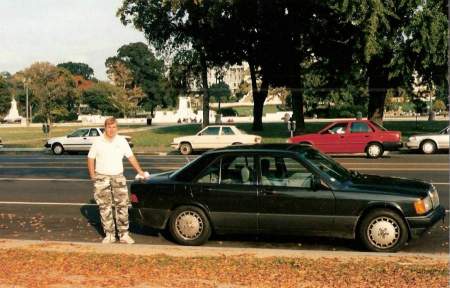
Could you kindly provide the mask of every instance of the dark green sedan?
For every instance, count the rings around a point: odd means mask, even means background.
[[[417,180],[361,174],[349,171],[329,157],[308,146],[292,144],[262,144],[245,146],[235,146],[208,152],[176,171],[158,174],[145,181],[137,181],[131,184],[131,201],[140,223],[158,229],[168,229],[175,241],[184,245],[200,245],[206,242],[212,233],[222,234],[226,233],[304,235],[325,236],[358,239],[371,251],[393,252],[401,249],[409,239],[420,235],[445,215],[445,210],[439,203],[438,193],[432,184]]]

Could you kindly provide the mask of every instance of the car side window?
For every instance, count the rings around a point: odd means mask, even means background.
[[[367,133],[372,132],[372,129],[366,124],[368,123],[360,122],[353,122],[351,125],[351,133]]]
[[[312,174],[305,166],[295,159],[288,157],[276,157],[268,156],[260,158],[261,176],[261,184],[269,186],[278,186],[291,187],[308,188],[312,188]]]
[[[345,134],[346,132],[347,123],[338,123],[328,128],[328,130],[323,133],[327,134]]]
[[[70,137],[82,137],[87,136],[88,132],[89,134],[89,129],[79,129],[75,131],[71,134],[70,133]]]
[[[100,136],[99,135],[99,133],[97,129],[94,128],[90,130],[89,135],[89,136],[94,137]]]
[[[208,136],[219,135],[220,127],[209,127],[203,131],[200,135],[204,136]]]
[[[222,130],[221,135],[233,135],[235,134],[231,128],[229,127],[222,127]]]
[[[197,181],[197,183],[214,184],[229,184],[252,185],[254,184],[255,177],[255,173],[253,156],[233,156],[229,155],[231,156],[226,156],[217,161],[213,163],[206,169],[202,172]]]

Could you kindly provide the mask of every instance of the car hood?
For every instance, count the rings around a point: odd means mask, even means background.
[[[397,177],[392,177],[373,175],[360,175],[356,177],[353,177],[349,184],[349,188],[352,188],[360,190],[372,191],[381,192],[385,191],[386,193],[393,194],[399,194],[407,196],[416,197],[425,197],[431,188],[431,184],[424,182],[420,180],[401,178]]]
[[[194,135],[191,135],[193,136],[189,136],[177,137],[173,139],[173,143],[178,143],[184,141],[191,141],[198,136]]]
[[[51,143],[63,141],[67,139],[67,136],[62,136],[60,137],[55,137],[51,138],[46,142]]]

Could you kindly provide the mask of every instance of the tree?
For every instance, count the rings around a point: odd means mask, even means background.
[[[0,114],[6,114],[9,110],[12,97],[11,92],[11,84],[8,80],[8,75],[4,74],[3,74],[1,75],[0,76]]]
[[[71,74],[65,69],[57,67],[47,62],[37,62],[24,70],[19,72],[14,75],[20,79],[24,78],[28,79],[30,86],[30,90],[32,94],[32,102],[37,108],[37,113],[34,115],[41,117],[41,119],[49,123],[65,119],[72,114],[73,115],[79,101],[75,92],[75,82],[74,82]]]
[[[412,1],[394,0],[390,1],[372,0],[355,1],[337,0],[333,4],[346,18],[346,23],[354,26],[356,30],[357,44],[352,47],[358,64],[366,73],[369,95],[368,115],[370,119],[378,122],[382,121],[386,96],[388,89],[403,87],[412,90],[414,72],[431,86],[435,83],[439,84],[445,81],[445,72],[447,44],[447,29],[444,5],[444,1],[433,0],[421,1]]]
[[[123,90],[107,82],[99,81],[98,83],[94,83],[91,87],[83,91],[81,97],[83,103],[88,105],[91,113],[97,113],[100,111],[103,115],[107,115],[120,116],[120,110],[114,100],[114,95],[117,95],[123,92]]]
[[[165,70],[163,61],[156,58],[154,54],[150,51],[148,46],[143,43],[140,42],[124,45],[118,49],[117,56],[111,57],[106,60],[107,71],[110,78],[114,83],[127,91],[128,100],[136,104],[145,104],[153,114],[153,111],[157,105],[165,106],[167,102],[171,102],[166,99],[167,95],[163,88],[166,84],[164,74]]]
[[[79,75],[84,77],[84,79],[89,80],[93,78],[94,74],[94,70],[87,64],[83,63],[65,62],[66,63],[61,63],[57,65],[57,67],[64,68],[74,75]]]
[[[129,0],[124,0],[122,6],[117,13],[124,25],[132,23],[139,30],[143,31],[150,43],[154,46],[156,50],[169,55],[176,51],[186,49],[186,47],[192,48],[198,55],[199,66],[201,67],[200,76],[202,85],[203,99],[203,120],[202,125],[205,126],[209,124],[209,99],[207,77],[207,68],[214,66],[210,61],[217,61],[222,60],[213,53],[211,42],[217,44],[213,39],[220,31],[212,25],[212,19],[222,12],[220,8],[225,1],[206,0],[198,1],[194,0],[186,1],[171,1],[159,0],[151,1]]]

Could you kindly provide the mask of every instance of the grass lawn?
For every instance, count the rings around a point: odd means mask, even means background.
[[[164,127],[141,131],[137,130],[133,132],[133,130],[137,126],[120,126],[121,130],[127,129],[128,131],[122,134],[133,136],[133,142],[136,148],[146,151],[170,151],[170,144],[173,138],[181,136],[194,134],[200,130],[200,124],[189,124],[187,125],[177,125],[168,127]],[[6,147],[42,147],[45,142],[45,137],[40,127],[34,127],[30,128],[22,127],[17,128],[0,128],[0,135]],[[402,131],[403,141],[406,141],[409,136],[419,133],[437,132],[448,125],[448,121],[420,121],[416,123],[415,121],[385,121],[384,126],[390,130],[397,130]],[[263,131],[254,133],[251,130],[252,123],[239,123],[235,125],[248,133],[262,135],[264,143],[283,143],[290,136],[285,123],[265,123]],[[51,137],[64,135],[80,127],[53,127]],[[306,123],[306,133],[316,132],[329,123]],[[136,128],[141,128],[146,126],[139,126]]]

